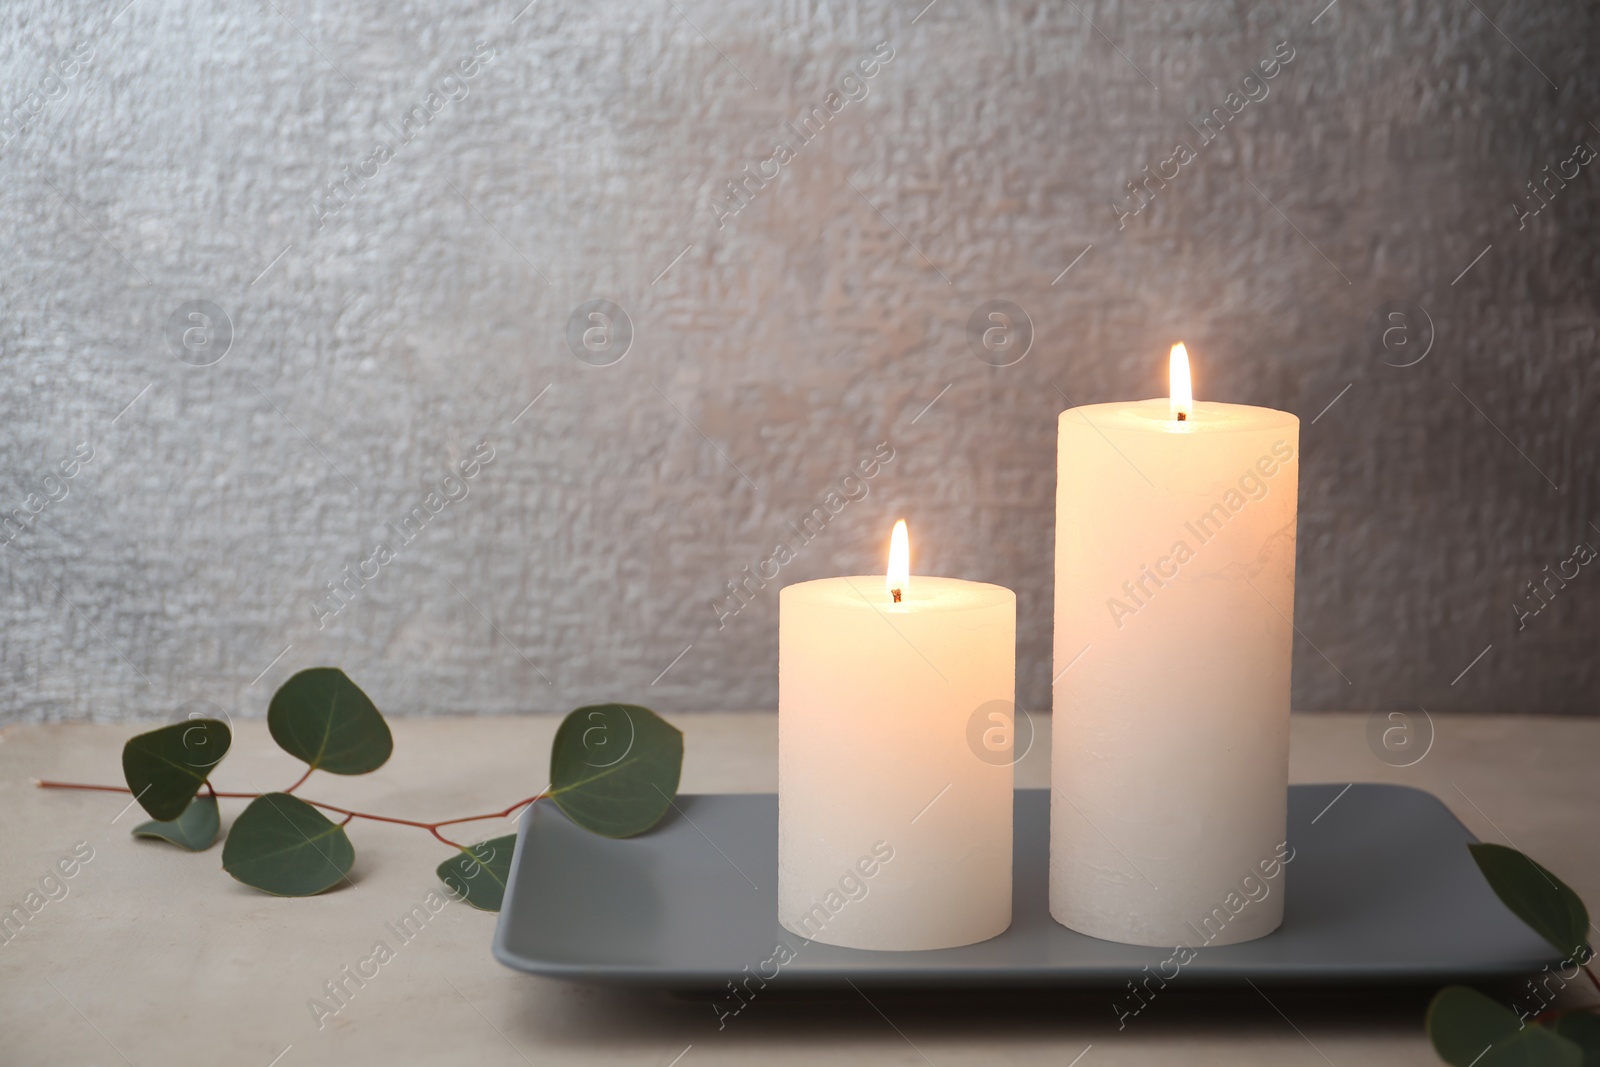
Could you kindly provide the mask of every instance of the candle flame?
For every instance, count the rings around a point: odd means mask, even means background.
[[[895,603],[901,602],[904,594],[909,588],[910,566],[908,529],[904,519],[897,521],[892,531],[886,582],[886,588]]]
[[[1193,401],[1189,361],[1185,345],[1180,342],[1173,346],[1170,353],[1169,371],[1170,381],[1170,404],[1172,419],[1177,420],[1187,420],[1193,413]]]

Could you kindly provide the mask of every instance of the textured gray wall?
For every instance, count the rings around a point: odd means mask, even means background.
[[[1,152],[0,484],[15,536],[1,553],[0,717],[18,719],[159,715],[196,699],[248,716],[296,668],[340,663],[390,712],[565,710],[583,701],[626,698],[666,710],[774,705],[777,583],[879,569],[892,518],[909,517],[922,571],[1004,583],[1019,592],[1019,695],[1036,708],[1048,701],[1055,415],[1068,404],[1163,394],[1167,345],[1189,342],[1200,396],[1287,408],[1304,420],[1295,705],[1595,712],[1600,564],[1586,566],[1518,629],[1524,584],[1600,538],[1599,161],[1518,223],[1525,183],[1600,140],[1600,14],[1592,3],[1399,2],[977,4],[958,0],[818,4],[679,1],[318,4],[308,0],[16,1],[0,15]],[[714,604],[881,441],[895,456],[769,586],[720,626]],[[1025,308],[1036,336],[1021,363],[991,367],[968,349],[967,318],[993,297]],[[590,366],[568,351],[568,316],[595,297],[623,306],[636,336],[621,362]],[[386,533],[483,441],[494,453],[409,546]],[[788,130],[883,41],[894,53],[808,144]],[[1208,145],[1193,128],[1285,40],[1295,55]],[[326,587],[387,538],[397,554],[335,614]],[[1180,139],[1197,154],[1135,215],[1124,183],[1173,156]],[[795,155],[735,213],[724,184],[770,157],[781,140]],[[222,308],[206,349],[177,344],[190,300]],[[1373,342],[1370,319],[1391,303],[1412,305],[1387,350]],[[433,92],[429,121],[404,145],[395,130]]]

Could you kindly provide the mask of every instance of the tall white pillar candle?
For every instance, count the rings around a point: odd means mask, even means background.
[[[1054,659],[1050,903],[1052,915],[1067,927],[1108,941],[1164,947],[1230,944],[1265,936],[1281,924],[1298,472],[1298,418],[1274,409],[1189,401],[1187,356],[1174,349],[1174,398],[1076,407],[1059,416]]]
[[[780,591],[779,716],[779,920],[785,928],[809,940],[861,949],[903,950],[951,947],[985,940],[1006,930],[1011,920],[1013,775],[1008,750],[994,744],[992,712],[1011,715],[1015,672],[1015,594],[996,585],[923,576],[887,580],[881,575],[825,579],[790,585]],[[990,730],[985,741],[971,741],[975,720]]]

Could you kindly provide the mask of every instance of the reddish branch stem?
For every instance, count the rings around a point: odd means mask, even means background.
[[[544,797],[544,792],[512,804],[502,811],[431,822],[425,822],[356,811],[324,802],[300,798],[305,803],[346,816],[342,826],[357,818],[426,829],[440,842],[465,852],[467,847],[442,835],[438,828],[468,822],[509,817],[512,812],[535,803]],[[132,793],[128,787],[42,780],[37,782],[37,787],[46,788]],[[258,793],[217,791],[207,781],[206,786],[211,795],[218,798],[241,799],[255,799],[265,794]],[[288,792],[302,783],[310,773],[309,769],[307,775],[302,777]]]

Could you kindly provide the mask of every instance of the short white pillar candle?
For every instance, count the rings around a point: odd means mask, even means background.
[[[779,719],[779,920],[786,929],[810,940],[853,948],[891,950],[932,949],[975,943],[1002,933],[1011,922],[1013,774],[1008,746],[995,746],[990,713],[1011,714],[1015,671],[1015,594],[997,585],[912,575],[903,557],[891,575],[832,578],[789,585],[780,592]],[[974,718],[991,728],[988,747],[969,741]],[[903,522],[893,541],[903,550]]]

